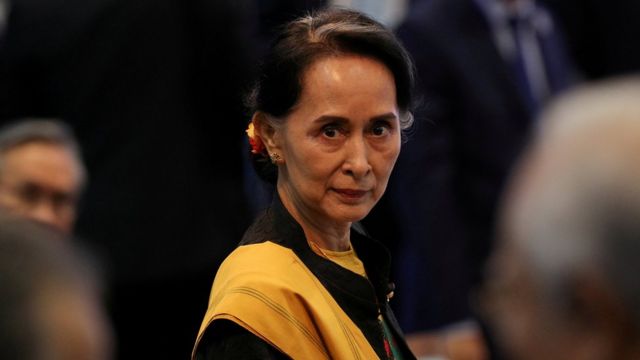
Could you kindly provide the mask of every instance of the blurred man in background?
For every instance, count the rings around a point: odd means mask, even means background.
[[[640,148],[640,78],[596,85],[579,91],[562,99],[545,114],[541,132],[518,168],[508,192],[502,213],[501,240],[493,256],[483,299],[487,313],[496,327],[499,341],[514,359],[640,359],[640,284],[637,275],[640,271]]]
[[[548,100],[571,85],[572,68],[553,17],[546,7],[534,0],[430,0],[415,2],[405,22],[398,30],[398,34],[414,57],[417,69],[419,90],[424,94],[425,106],[414,114],[417,121],[400,156],[395,176],[390,182],[388,196],[398,223],[400,241],[398,271],[398,295],[399,317],[417,354],[441,355],[462,359],[480,359],[485,357],[476,315],[469,303],[469,296],[481,278],[482,268],[492,245],[496,205],[511,167],[535,124],[536,115]],[[453,343],[467,349],[455,356]]]
[[[86,174],[80,155],[78,146],[70,130],[63,123],[47,120],[24,120],[0,129],[0,206],[14,213],[46,224],[66,233],[71,233],[76,217],[78,199],[84,186]]]

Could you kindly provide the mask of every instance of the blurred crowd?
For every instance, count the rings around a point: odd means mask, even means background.
[[[0,332],[17,334],[1,346],[0,358],[35,358],[13,349],[62,346],[71,352],[60,359],[181,359],[189,357],[217,267],[234,247],[257,212],[268,204],[270,190],[250,172],[244,130],[250,119],[242,103],[263,52],[278,26],[313,9],[335,5],[355,7],[392,26],[415,60],[420,103],[386,194],[364,223],[370,234],[390,247],[394,260],[395,296],[391,303],[416,355],[425,359],[580,358],[579,352],[601,354],[599,358],[634,358],[639,341],[615,336],[637,332],[640,291],[628,273],[635,274],[640,254],[632,240],[640,234],[633,217],[640,206],[633,163],[640,143],[639,82],[599,83],[639,71],[640,3],[632,0],[448,0],[376,1],[257,0],[0,0],[0,227]],[[34,334],[39,324],[68,330],[72,340]],[[26,302],[48,320],[34,321],[12,309]],[[17,278],[15,268],[32,269]],[[73,340],[78,348],[60,344]],[[11,294],[8,287],[25,287]],[[535,348],[536,340],[550,346]],[[34,225],[13,216],[35,220]]]

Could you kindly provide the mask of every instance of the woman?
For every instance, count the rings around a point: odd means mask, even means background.
[[[216,275],[207,312],[194,347],[194,359],[410,359],[414,358],[407,346],[387,302],[394,292],[388,279],[389,255],[385,248],[365,234],[356,222],[365,217],[384,193],[389,176],[400,151],[401,132],[411,124],[410,103],[414,72],[409,57],[391,33],[378,23],[356,12],[332,9],[294,21],[287,26],[276,40],[263,65],[262,73],[252,97],[255,112],[248,130],[254,164],[264,178],[276,183],[276,194],[273,204],[247,231],[239,246],[225,261]]]

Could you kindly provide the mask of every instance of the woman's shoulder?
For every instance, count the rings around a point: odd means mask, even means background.
[[[300,260],[291,249],[270,241],[264,241],[264,242],[239,246],[227,257],[220,267],[216,276],[216,282],[234,283],[234,284],[250,282],[254,283],[266,281],[273,282],[274,279],[279,279],[281,283],[285,284],[295,282],[295,278],[301,276],[307,273],[306,268]]]
[[[260,269],[264,271],[274,270],[278,268],[282,261],[290,261],[297,258],[293,251],[289,248],[283,246],[268,240],[257,243],[242,245],[239,246],[226,258],[221,267],[242,267],[238,270],[251,270]]]

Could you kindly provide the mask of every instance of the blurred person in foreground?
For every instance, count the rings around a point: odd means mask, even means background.
[[[81,158],[78,145],[70,129],[60,122],[49,120],[27,119],[12,124],[0,129],[0,206],[11,212],[51,226],[67,234],[71,232],[76,218],[77,203],[85,182],[85,171]]]
[[[107,360],[112,358],[112,334],[99,298],[99,287],[94,270],[88,261],[71,247],[71,242],[63,241],[64,235],[38,223],[1,212],[0,217],[0,335],[0,359],[38,360]]]
[[[499,339],[513,359],[638,359],[640,355],[640,283],[637,278],[640,266],[640,169],[637,164],[640,154],[640,78],[633,78],[600,84],[577,91],[555,104],[544,116],[543,127],[515,173],[502,213],[501,241],[491,260],[483,301]]]
[[[284,28],[266,57],[258,83],[253,93],[253,118],[247,132],[251,139],[253,164],[264,179],[275,183],[277,191],[272,204],[246,232],[238,248],[224,261],[215,278],[207,311],[194,350],[193,359],[325,359],[413,359],[388,303],[394,292],[388,278],[390,263],[389,253],[381,244],[367,236],[357,222],[366,216],[382,195],[400,150],[402,130],[411,125],[411,93],[413,77],[411,60],[392,34],[380,24],[360,13],[348,10],[331,9],[295,20]]]

